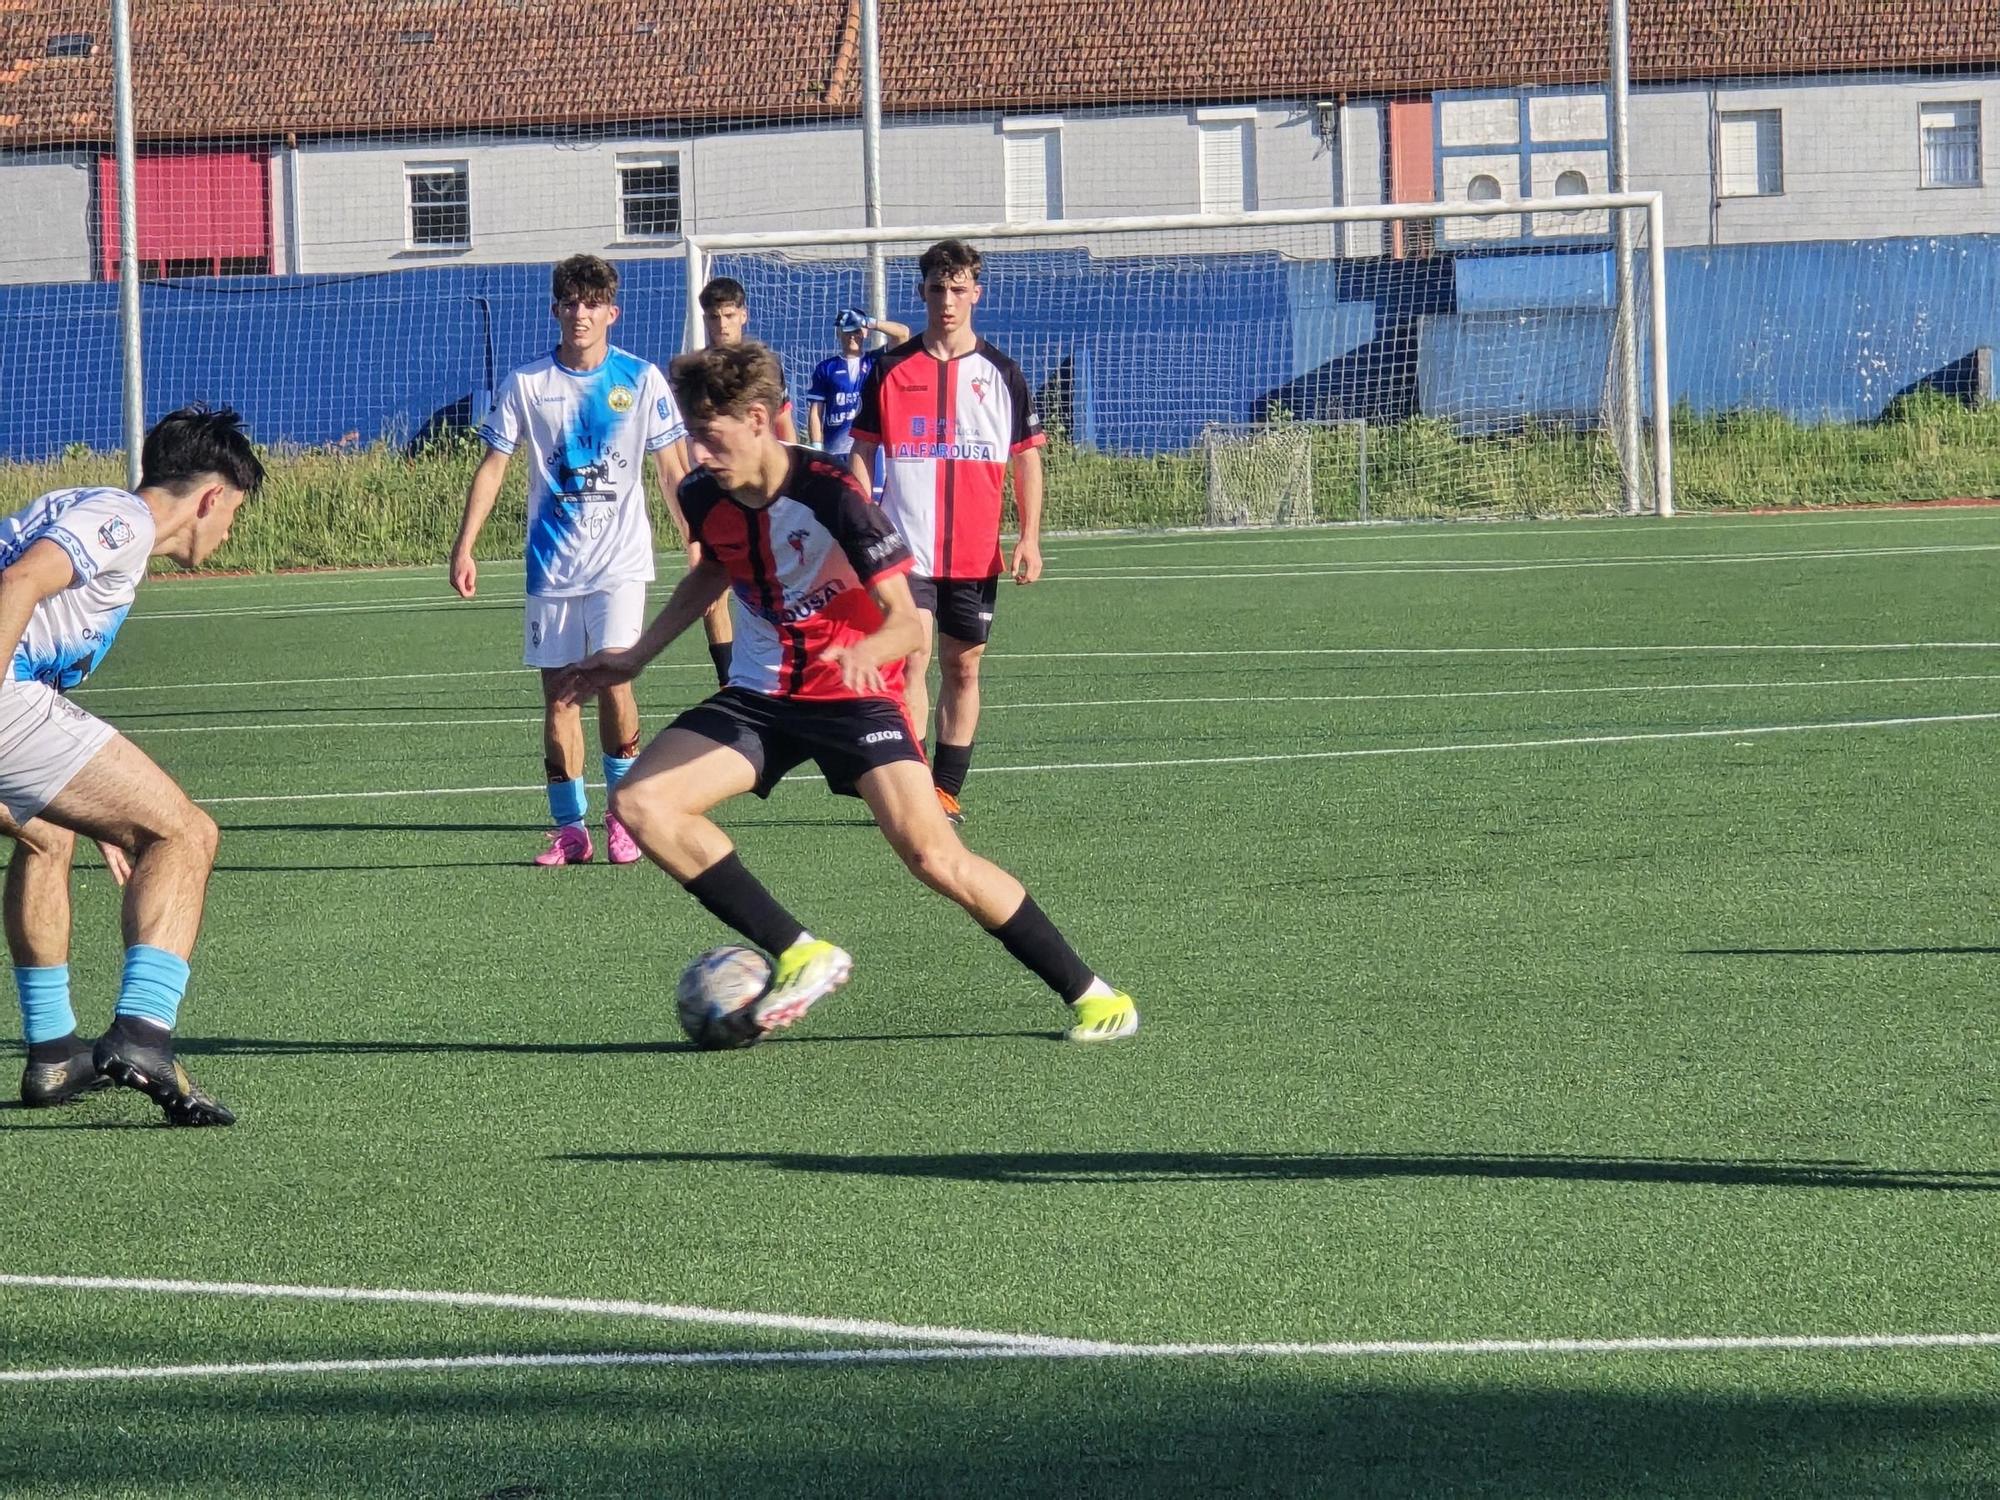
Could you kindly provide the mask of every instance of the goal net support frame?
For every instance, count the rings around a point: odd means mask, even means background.
[[[1570,217],[1586,213],[1644,213],[1646,227],[1647,295],[1641,299],[1633,282],[1621,277],[1615,290],[1614,355],[1606,376],[1610,432],[1623,476],[1625,513],[1674,514],[1664,209],[1661,192],[1645,191],[1475,202],[1413,203],[1205,214],[1149,215],[1077,219],[688,235],[684,241],[687,290],[687,348],[698,349],[706,343],[698,297],[717,255],[791,252],[819,260],[841,250],[876,256],[892,247],[918,247],[951,237],[984,244],[1085,239],[1095,237],[1374,224],[1384,227],[1415,222],[1515,218],[1524,225],[1537,215]],[[1620,368],[1630,373],[1637,361],[1617,357],[1625,340],[1643,342],[1648,354],[1649,409],[1642,424],[1640,392],[1621,388]],[[1642,425],[1651,427],[1650,473],[1646,472]]]

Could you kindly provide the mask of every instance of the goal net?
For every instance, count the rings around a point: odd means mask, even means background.
[[[1657,430],[1650,371],[1667,352],[1657,330],[1648,220],[1656,198],[1582,197],[1558,210],[1536,205],[1278,213],[899,228],[879,231],[884,317],[920,330],[924,317],[915,259],[930,242],[957,237],[980,249],[984,263],[975,328],[1022,366],[1047,431],[1045,525],[1052,529],[1299,524],[1362,519],[1534,516],[1659,509],[1671,438]],[[747,290],[753,332],[782,355],[795,405],[805,412],[813,367],[829,353],[837,310],[870,305],[871,266],[862,230],[691,237],[688,292],[721,275]],[[1637,248],[1629,298],[1622,298],[1611,229],[1627,215]]]

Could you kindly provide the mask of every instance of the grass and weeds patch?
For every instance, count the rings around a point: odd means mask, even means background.
[[[1682,409],[1674,418],[1676,494],[1681,509],[1889,503],[2000,495],[2000,406],[1972,406],[1933,391],[1898,398],[1874,423],[1808,425],[1765,411],[1699,415]],[[1622,502],[1619,466],[1609,433],[1538,426],[1498,436],[1464,437],[1447,418],[1422,417],[1369,427],[1364,445],[1354,426],[1310,425],[1313,514],[1321,520],[1539,517],[1607,512]],[[456,433],[411,450],[394,445],[270,450],[266,494],[241,514],[231,540],[212,565],[222,570],[442,563],[455,535],[467,487],[484,450],[472,433]],[[1046,452],[1045,526],[1053,532],[1196,526],[1210,521],[1210,475],[1201,449],[1140,457],[1096,452],[1057,437]],[[123,455],[76,449],[46,463],[0,465],[0,506],[11,510],[48,489],[123,482]],[[515,463],[479,544],[482,558],[518,557],[525,547],[525,463]],[[669,545],[673,535],[661,498],[649,489],[657,538]]]

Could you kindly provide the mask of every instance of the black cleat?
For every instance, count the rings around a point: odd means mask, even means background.
[[[232,1111],[199,1088],[173,1053],[169,1034],[162,1032],[159,1041],[149,1041],[133,1035],[132,1031],[116,1023],[96,1044],[95,1067],[112,1082],[143,1093],[163,1107],[169,1126],[229,1126],[236,1121]]]
[[[75,1049],[69,1055],[54,1062],[36,1062],[31,1059],[24,1068],[20,1089],[21,1102],[25,1108],[43,1108],[68,1104],[85,1094],[108,1086],[111,1080],[102,1075],[95,1064],[91,1045],[74,1037]]]

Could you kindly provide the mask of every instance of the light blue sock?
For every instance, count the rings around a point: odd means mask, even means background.
[[[13,971],[18,990],[24,1039],[29,1045],[58,1039],[75,1032],[76,1022],[70,999],[69,972],[66,964],[46,967],[15,967]]]
[[[602,758],[608,798],[629,771],[637,757],[617,757],[607,754]]]
[[[587,797],[585,783],[581,777],[560,781],[551,781],[547,787],[548,801],[553,821],[558,826],[583,823],[587,812]]]
[[[115,1016],[142,1019],[172,1030],[176,1022],[179,1006],[188,984],[190,970],[187,961],[165,950],[136,943],[126,950],[120,994],[115,1009]]]

